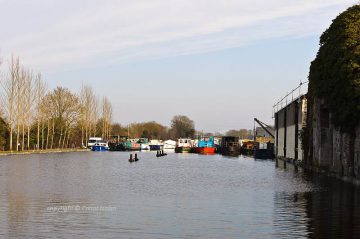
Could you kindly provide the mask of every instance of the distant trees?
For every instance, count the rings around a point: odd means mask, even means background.
[[[110,128],[111,128],[111,135],[126,136],[128,135],[128,129],[127,127],[123,127],[122,125],[118,123],[113,123],[115,124],[112,124]]]
[[[230,130],[226,132],[226,136],[234,136],[238,137],[242,139],[251,139],[253,136],[253,132],[254,131],[245,129],[242,129],[238,130]]]
[[[140,137],[152,139],[166,139],[168,136],[168,128],[154,121],[149,121],[151,122],[138,123],[134,123],[129,126],[129,130],[131,137]]]
[[[171,134],[172,138],[190,138],[194,137],[195,131],[195,126],[194,121],[190,119],[186,116],[181,115],[177,115],[176,117],[175,115],[171,121],[170,136]]]

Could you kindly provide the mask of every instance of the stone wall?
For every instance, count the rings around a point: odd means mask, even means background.
[[[312,111],[313,110],[312,128],[313,132],[312,145],[310,143],[310,147],[313,147],[313,153],[309,167],[310,166],[314,168],[342,178],[351,180],[354,179],[360,179],[360,122],[354,131],[355,139],[351,140],[351,134],[342,132],[331,123],[331,114],[322,100],[315,97],[313,103]]]

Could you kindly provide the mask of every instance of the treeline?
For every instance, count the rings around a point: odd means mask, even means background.
[[[105,97],[99,99],[90,86],[83,86],[80,93],[73,92],[66,88],[60,87],[50,90],[48,90],[45,82],[43,81],[40,73],[35,73],[30,69],[26,68],[20,64],[19,58],[12,57],[7,67],[2,63],[0,95],[0,149],[5,150],[14,150],[47,149],[77,147],[84,146],[89,137],[97,135],[107,138],[111,133],[112,106],[109,100]]]
[[[241,139],[253,139],[253,130],[243,129],[239,129],[241,130],[230,130],[225,133],[226,136],[235,136],[240,138]]]
[[[133,123],[127,126],[122,126],[118,123],[112,124],[112,135],[128,136],[131,138],[139,138],[160,139],[164,140],[166,139],[189,138],[193,138],[195,134],[195,126],[194,121],[190,119],[186,116],[179,115],[172,118],[171,122],[171,126],[167,127],[161,124],[154,121],[138,123]]]

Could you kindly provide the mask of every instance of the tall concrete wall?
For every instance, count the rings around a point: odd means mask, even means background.
[[[301,144],[301,131],[305,123],[307,105],[306,104],[306,96],[301,96],[277,112],[275,114],[275,153],[277,157],[285,158],[295,160],[303,160],[303,152]]]

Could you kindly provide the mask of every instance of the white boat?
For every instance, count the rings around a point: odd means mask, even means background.
[[[151,140],[150,140],[149,144],[150,150],[154,151],[158,150],[162,150],[164,145],[162,141],[161,140],[153,139]]]
[[[163,142],[164,146],[163,147],[164,150],[175,150],[176,146],[176,141],[172,140],[167,140]]]
[[[147,138],[140,138],[138,141],[138,142],[140,145],[140,149],[143,151],[150,150],[150,147],[149,142]]]
[[[90,137],[87,143],[87,148],[92,149],[92,145],[93,146],[100,141],[102,141],[102,138],[100,137]]]

